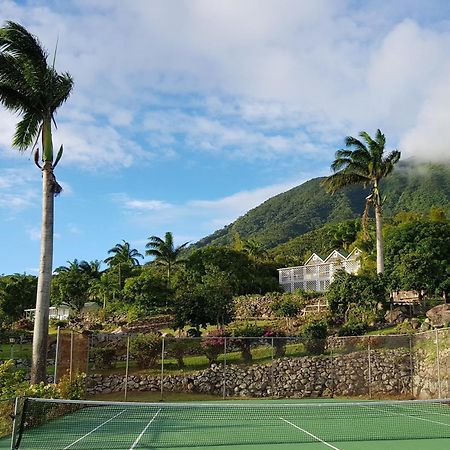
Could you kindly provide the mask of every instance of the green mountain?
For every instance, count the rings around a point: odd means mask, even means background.
[[[317,229],[327,224],[340,222],[361,217],[364,207],[367,191],[359,187],[348,188],[333,195],[328,194],[321,185],[322,178],[314,178],[288,191],[273,197],[251,210],[231,224],[198,241],[194,246],[199,247],[210,245],[227,245],[231,243],[236,232],[244,239],[253,238],[257,240],[267,248],[272,248],[289,240]],[[413,211],[425,213],[433,206],[442,207],[450,216],[450,165],[432,164],[419,164],[411,162],[402,162],[387,179],[383,180],[382,189],[384,198],[384,217],[391,217],[402,211]]]

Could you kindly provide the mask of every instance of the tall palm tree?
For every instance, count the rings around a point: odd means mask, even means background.
[[[110,268],[117,267],[118,269],[118,281],[119,289],[122,289],[122,270],[128,268],[138,266],[140,265],[138,258],[144,259],[144,256],[136,249],[132,249],[129,243],[123,240],[123,244],[116,244],[112,249],[108,250],[108,254],[112,254],[112,256],[105,258],[104,262],[110,266]]]
[[[180,255],[181,251],[190,243],[188,242],[176,247],[173,240],[173,236],[171,232],[166,232],[164,240],[157,236],[148,237],[149,241],[146,245],[146,255],[154,256],[157,263],[167,266],[167,283],[170,287],[171,272],[173,267],[181,262]]]
[[[112,248],[107,253],[113,255],[107,258],[103,261],[111,267],[121,264],[126,264],[130,266],[139,266],[140,264],[138,258],[142,259],[145,257],[139,253],[137,249],[132,249],[129,243],[123,240],[123,244],[118,243]]]
[[[386,138],[378,128],[375,139],[371,138],[367,132],[363,131],[359,134],[363,141],[350,136],[346,138],[345,142],[347,149],[341,149],[336,152],[334,161],[331,166],[334,173],[325,179],[323,183],[329,192],[333,193],[339,189],[351,185],[360,184],[366,187],[370,187],[370,193],[366,198],[366,209],[363,215],[367,216],[369,204],[373,206],[375,211],[377,267],[377,273],[384,273],[384,267],[382,224],[382,199],[380,189],[380,181],[390,174],[399,160],[401,155],[400,151],[395,150],[385,155],[385,148]]]
[[[0,31],[0,102],[7,109],[20,115],[21,119],[17,124],[12,144],[20,151],[24,151],[31,146],[35,147],[40,137],[42,148],[42,166],[39,162],[39,152],[35,151],[35,162],[42,172],[43,199],[42,206],[41,248],[35,316],[31,378],[32,383],[46,380],[46,367],[49,311],[53,253],[54,203],[54,197],[62,190],[55,177],[54,170],[62,155],[62,145],[54,161],[52,125],[55,121],[56,110],[67,100],[73,87],[72,77],[67,73],[60,74],[47,61],[48,55],[36,37],[19,24],[8,21]]]

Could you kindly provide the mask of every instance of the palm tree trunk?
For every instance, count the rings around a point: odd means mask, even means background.
[[[381,275],[384,271],[384,254],[383,247],[382,224],[382,216],[381,205],[377,200],[375,203],[375,212],[376,234],[376,246],[377,268],[377,273]]]
[[[54,182],[53,170],[51,161],[46,161],[42,170],[43,192],[41,236],[41,249],[36,305],[33,341],[32,363],[31,374],[31,383],[34,384],[46,380],[47,349],[50,296],[52,273],[53,245],[54,209]]]

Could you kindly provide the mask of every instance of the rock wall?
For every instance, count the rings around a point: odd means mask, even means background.
[[[439,353],[439,364],[437,359],[436,354],[422,349],[415,352],[414,359],[413,396],[418,399],[449,398],[450,394],[450,348],[444,348]]]
[[[202,371],[187,375],[171,375],[163,377],[163,391],[205,393],[222,396],[225,383],[226,396],[247,397],[314,397],[349,396],[410,396],[412,391],[410,355],[401,350],[370,351],[370,369],[369,365],[369,354],[366,350],[345,354],[339,354],[332,356],[313,356],[294,358],[283,358],[274,360],[272,364],[247,366],[229,365],[215,365]],[[125,377],[116,375],[107,376],[92,375],[87,378],[88,394],[118,392],[124,390]],[[161,387],[161,378],[157,376],[134,375],[128,377],[128,391],[159,391]]]

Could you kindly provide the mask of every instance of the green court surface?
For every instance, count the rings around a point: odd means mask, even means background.
[[[229,449],[240,450],[311,450],[330,449],[339,450],[406,449],[413,450],[420,449],[441,450],[450,448],[450,403],[396,402],[365,402],[351,403],[329,402],[247,402],[190,404],[146,404],[138,405],[129,403],[101,404],[95,402],[79,404],[69,403],[63,404],[31,401],[25,409],[25,422],[34,425],[24,431],[18,448],[26,450],[84,450],[91,449],[132,450],[136,449],[197,450]],[[0,444],[0,449],[9,448],[10,441],[4,439]]]

